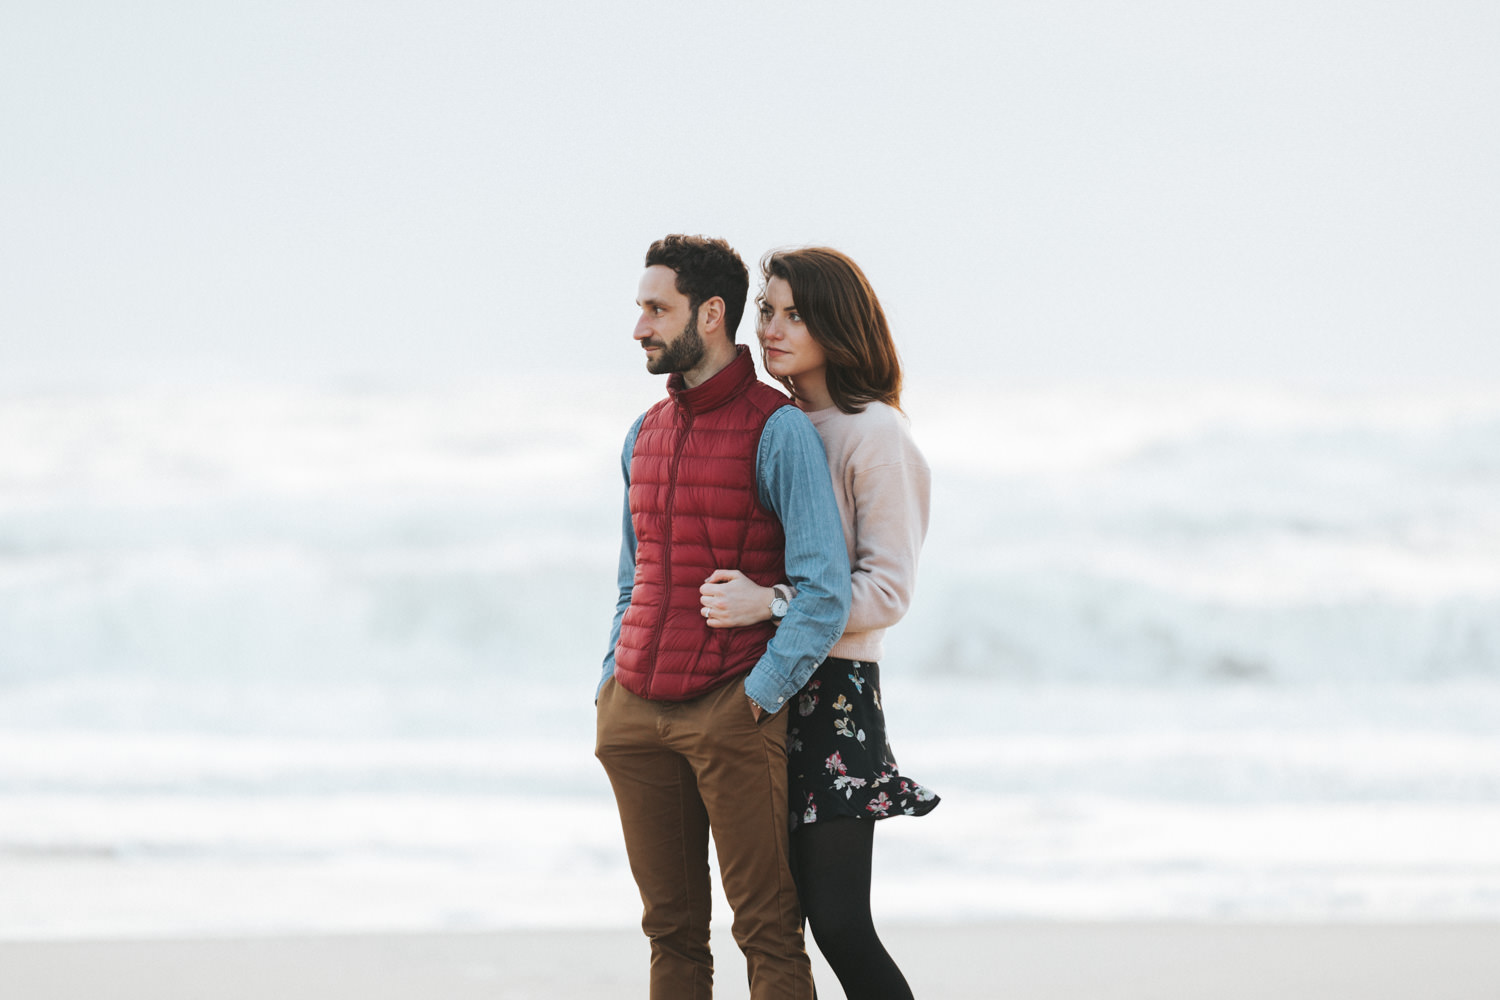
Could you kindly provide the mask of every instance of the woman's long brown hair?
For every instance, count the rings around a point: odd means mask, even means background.
[[[855,262],[839,251],[823,246],[769,252],[761,261],[763,283],[777,276],[789,284],[794,302],[812,338],[825,353],[827,388],[836,406],[845,413],[860,413],[870,401],[881,401],[898,409],[902,379],[900,363],[882,307],[868,280]],[[790,379],[776,377],[795,397],[795,389]],[[763,290],[756,305],[764,304]]]

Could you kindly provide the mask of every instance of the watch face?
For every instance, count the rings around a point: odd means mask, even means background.
[[[782,598],[778,597],[773,599],[770,605],[770,610],[774,618],[783,618],[789,612],[789,602]]]

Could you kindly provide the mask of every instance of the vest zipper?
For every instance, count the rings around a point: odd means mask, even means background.
[[[672,552],[673,544],[672,523],[675,505],[678,467],[693,423],[693,411],[687,410],[685,414],[683,427],[674,445],[673,454],[668,473],[668,489],[664,519],[664,542],[663,561],[664,597],[654,633],[654,646],[651,659],[651,674],[647,684],[648,699],[653,692],[663,635],[673,593],[672,578]]]

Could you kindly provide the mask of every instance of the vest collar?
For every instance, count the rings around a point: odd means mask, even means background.
[[[737,345],[735,358],[716,374],[704,382],[691,388],[686,387],[682,373],[671,373],[666,386],[675,406],[693,413],[702,413],[723,405],[744,392],[747,387],[757,379],[748,345]]]

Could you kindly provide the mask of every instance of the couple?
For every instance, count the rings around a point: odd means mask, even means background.
[[[724,240],[674,235],[651,244],[638,290],[635,336],[646,351],[648,372],[668,375],[668,397],[639,417],[626,437],[621,461],[626,490],[617,608],[597,696],[597,752],[614,789],[632,871],[644,902],[643,929],[650,939],[652,1000],[705,1000],[711,996],[709,836],[711,830],[737,942],[746,956],[753,999],[805,1000],[815,995],[802,930],[804,917],[849,998],[911,998],[910,988],[877,937],[868,908],[874,821],[892,815],[923,815],[937,805],[937,796],[899,773],[885,737],[878,671],[883,631],[906,613],[928,516],[929,473],[899,410],[900,366],[879,301],[857,265],[834,249],[812,248],[773,252],[763,259],[756,331],[765,369],[792,393],[792,399],[757,379],[750,350],[733,342],[750,287],[746,266]]]

